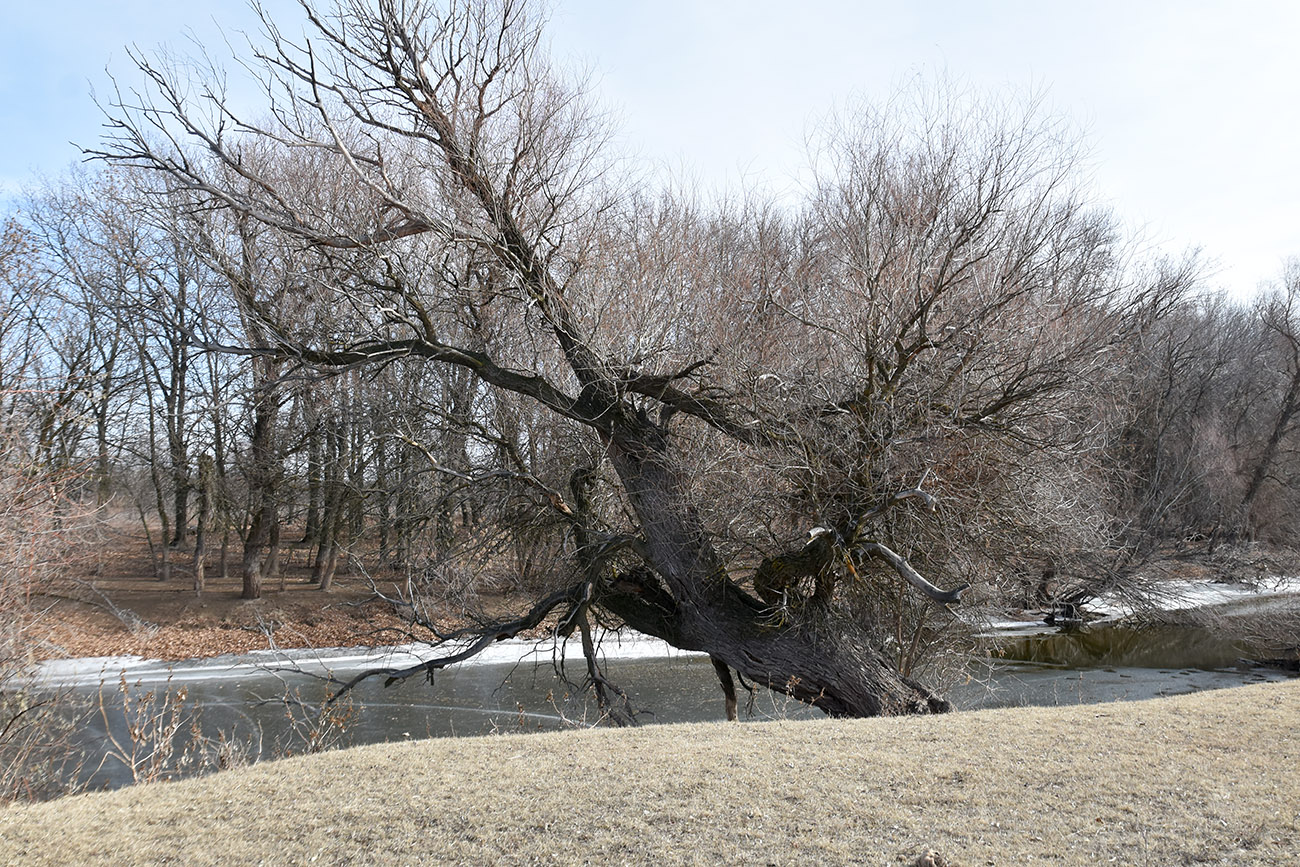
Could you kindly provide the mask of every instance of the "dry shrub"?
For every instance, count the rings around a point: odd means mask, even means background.
[[[80,765],[81,757],[70,743],[77,711],[64,696],[32,689],[28,680],[40,634],[42,612],[32,601],[66,559],[68,539],[77,522],[70,504],[63,500],[61,479],[26,462],[20,438],[11,434],[0,439],[0,800],[39,799],[64,791],[70,770]]]
[[[1241,640],[1252,656],[1268,664],[1294,671],[1300,671],[1300,598],[1277,599],[1274,604],[1265,606],[1263,610],[1233,618],[1236,622],[1230,626],[1233,635]]]

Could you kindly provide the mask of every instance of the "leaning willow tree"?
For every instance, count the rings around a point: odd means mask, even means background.
[[[801,204],[701,204],[674,192],[648,194],[609,153],[609,134],[587,94],[548,65],[537,11],[517,0],[343,0],[328,10],[304,0],[302,37],[264,15],[265,41],[244,64],[261,72],[268,102],[259,122],[239,116],[212,81],[197,89],[170,66],[138,59],[150,85],[141,99],[119,98],[103,158],[156,172],[192,196],[218,258],[243,264],[232,302],[257,327],[239,351],[326,371],[419,362],[469,372],[479,408],[459,418],[474,455],[499,455],[500,465],[476,476],[527,493],[572,554],[568,582],[545,593],[519,618],[485,625],[447,656],[388,676],[429,672],[539,624],[582,637],[590,679],[602,701],[608,692],[591,634],[595,624],[624,624],[681,648],[709,653],[735,716],[734,674],[841,716],[941,712],[948,703],[900,669],[899,645],[922,640],[923,627],[887,622],[903,597],[937,609],[998,591],[1006,564],[1088,544],[1100,526],[1083,449],[1133,291],[1120,285],[1111,227],[1079,198],[1063,129],[1036,113],[930,93],[829,126],[817,156],[817,180]],[[520,407],[542,407],[551,420],[544,437],[509,422]],[[278,276],[262,282],[253,257]]]

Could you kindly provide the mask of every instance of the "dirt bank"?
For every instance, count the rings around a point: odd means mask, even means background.
[[[273,643],[281,648],[366,646],[400,643],[407,630],[388,604],[375,600],[365,576],[343,568],[327,594],[310,581],[311,569],[304,549],[288,549],[279,575],[264,582],[261,600],[242,600],[237,555],[232,552],[225,576],[216,553],[209,560],[205,590],[196,594],[189,568],[193,553],[184,549],[167,552],[174,565],[167,580],[157,580],[159,571],[141,532],[100,528],[95,539],[79,542],[62,574],[33,601],[41,615],[41,643],[33,649],[38,658],[133,655],[166,660],[178,660],[265,649]],[[457,623],[464,613],[449,605],[442,620],[445,627]],[[392,576],[374,576],[380,582],[397,580]]]
[[[262,600],[241,600],[237,558],[233,547],[224,577],[216,551],[209,558],[205,592],[196,595],[189,566],[193,552],[184,548],[167,552],[174,566],[168,579],[161,582],[143,533],[123,526],[106,526],[76,545],[64,574],[36,601],[43,614],[43,640],[34,650],[37,658],[134,655],[163,660],[178,660],[265,649],[273,643],[282,648],[374,646],[401,643],[408,633],[402,621],[386,603],[375,601],[367,578],[345,564],[328,594],[310,582],[311,571],[306,548],[287,548],[279,575],[264,582]],[[1148,580],[1158,583],[1255,582],[1300,571],[1300,556],[1292,550],[1244,546],[1221,547],[1213,553],[1187,552],[1160,557],[1147,565]],[[530,600],[488,591],[470,597],[446,601],[437,615],[443,629],[469,622],[466,602],[494,614],[525,610]],[[401,575],[373,575],[385,591],[397,596]]]

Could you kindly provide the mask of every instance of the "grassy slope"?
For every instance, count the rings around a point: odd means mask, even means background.
[[[252,767],[180,783],[140,787],[0,810],[0,863],[527,863],[910,863],[928,848],[959,865],[1046,863],[1092,864],[1291,863],[1300,857],[1300,680],[1147,702],[974,712],[935,718],[728,725],[722,723],[442,740],[373,746]]]

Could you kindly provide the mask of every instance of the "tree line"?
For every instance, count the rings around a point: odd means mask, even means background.
[[[588,680],[613,715],[620,702],[592,644],[594,626],[623,624],[711,656],[734,714],[737,676],[845,715],[940,711],[948,705],[924,678],[956,605],[1074,605],[1104,591],[1140,591],[1143,562],[1160,553],[1252,540],[1282,544],[1297,531],[1295,414],[1300,407],[1300,267],[1287,266],[1276,285],[1245,303],[1209,291],[1196,258],[1153,260],[1089,197],[1069,127],[1033,102],[976,96],[943,86],[901,94],[883,108],[859,102],[817,132],[812,180],[796,202],[752,192],[717,200],[651,181],[610,149],[608,125],[584,84],[556,71],[544,48],[545,21],[532,4],[502,0],[304,4],[305,42],[271,19],[247,66],[260,72],[271,101],[246,119],[215,85],[194,91],[172,66],[137,56],[151,88],[107,107],[111,131],[89,167],[37,186],[6,217],[0,259],[0,420],[9,476],[60,478],[68,501],[133,511],[148,531],[160,579],[180,569],[201,593],[209,560],[241,576],[246,599],[282,577],[288,552],[306,548],[322,591],[342,565],[365,571],[437,639],[430,602],[467,604],[487,586],[527,601],[517,618],[488,623],[456,657],[541,624],[583,639]],[[390,676],[432,671],[445,658]]]

